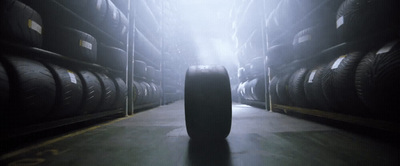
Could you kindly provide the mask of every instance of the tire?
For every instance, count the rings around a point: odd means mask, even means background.
[[[116,87],[114,83],[111,79],[110,77],[103,73],[98,73],[96,72],[95,74],[100,81],[102,88],[102,97],[100,105],[98,110],[101,111],[103,111],[111,109],[115,101],[116,97]]]
[[[112,0],[112,1],[115,5],[117,8],[121,10],[121,12],[126,13],[128,13],[129,9],[128,11],[129,7],[129,1],[131,0]]]
[[[143,86],[145,90],[144,103],[147,104],[152,103],[154,95],[154,90],[148,82],[142,81],[144,82],[140,82],[142,86],[142,88]]]
[[[288,83],[288,90],[291,100],[295,106],[302,107],[308,107],[308,105],[309,105],[305,94],[304,87],[304,83],[305,77],[308,71],[306,68],[301,68],[299,69],[291,75],[291,76]]]
[[[78,75],[74,72],[53,64],[45,64],[51,72],[56,83],[56,100],[54,110],[49,114],[48,118],[57,119],[69,117],[79,115],[77,114],[82,114],[79,109],[82,103],[83,95],[83,88],[81,80]]]
[[[95,63],[97,59],[97,43],[96,39],[92,36],[84,32],[75,29],[64,27],[63,28],[57,27],[59,28],[53,27],[55,28],[48,28],[45,34],[44,47],[49,50],[60,54],[64,56],[90,63]]]
[[[83,102],[80,111],[83,114],[88,114],[92,113],[97,112],[97,109],[101,103],[103,91],[102,86],[99,80],[92,72],[86,70],[82,70],[77,73],[82,81],[83,89]]]
[[[274,104],[281,104],[281,103],[277,94],[276,89],[278,81],[278,77],[274,76],[271,80],[269,86],[269,90],[271,101]]]
[[[147,66],[145,62],[136,60],[134,62],[134,75],[136,78],[145,79],[146,77],[147,70]]]
[[[400,1],[396,0],[388,0],[384,1],[378,0],[345,0],[342,4],[338,10],[336,18],[336,25],[339,36],[344,41],[350,41],[357,40],[361,38],[369,35],[372,33],[376,33],[391,27],[399,26],[400,14],[398,9],[400,5]]]
[[[360,115],[366,115],[365,108],[359,99],[356,92],[355,83],[355,74],[357,66],[360,61],[365,54],[362,52],[353,52],[348,54],[341,56],[330,62],[324,72],[322,78],[322,85],[323,93],[326,98],[335,111],[347,114]]]
[[[153,94],[152,103],[154,103],[158,101],[159,101],[160,97],[160,90],[159,90],[157,85],[151,82],[149,83],[153,90]]]
[[[144,90],[141,84],[135,81],[133,81],[133,85],[134,101],[133,101],[135,105],[139,105],[143,104],[144,94]]]
[[[161,71],[159,70],[155,70],[155,72],[154,83],[159,84],[161,83],[161,78],[162,80],[161,75]]]
[[[238,78],[240,82],[245,82],[246,80],[245,72],[245,68],[241,67],[239,68],[238,69]]]
[[[399,108],[400,98],[400,90],[399,86],[400,75],[398,71],[400,71],[400,42],[397,40],[388,43],[378,51],[371,52],[362,59],[357,68],[355,82],[358,95],[362,101],[369,109],[375,117],[386,119],[396,120],[400,119],[399,113],[400,107]]]
[[[265,79],[263,78],[256,78],[249,82],[250,86],[250,92],[253,100],[258,101],[265,101]]]
[[[322,82],[322,75],[327,65],[320,65],[309,71],[306,76],[304,82],[304,88],[305,94],[307,99],[311,105],[312,108],[315,108],[326,111],[331,110],[329,104],[329,103],[326,99],[323,93],[322,85],[321,80]]]
[[[129,22],[126,16],[120,11],[119,13],[120,17],[120,20],[118,26],[118,36],[119,40],[123,42],[124,43],[128,42],[127,41],[128,26]]]
[[[273,68],[284,64],[290,63],[294,58],[293,45],[291,44],[284,44],[280,45],[276,45],[268,48],[267,51],[266,56],[267,54],[267,66],[268,66]]]
[[[114,83],[116,86],[116,97],[115,102],[112,107],[113,108],[125,108],[126,104],[127,94],[127,87],[125,81],[118,77],[113,77],[112,79]]]
[[[261,57],[257,57],[252,59],[251,61],[250,72],[249,72],[251,76],[251,77],[255,78],[259,77],[264,76],[264,59],[265,59],[262,55]]]
[[[195,140],[224,139],[229,135],[231,127],[232,115],[232,104],[229,77],[226,69],[222,66],[192,66],[187,69],[185,80],[184,98],[185,110],[185,119],[187,132],[191,139]]]
[[[290,96],[288,90],[288,84],[290,76],[290,74],[285,74],[285,75],[278,77],[278,80],[276,88],[277,95],[279,99],[280,102],[285,105],[292,105],[292,100],[291,102]]]
[[[5,111],[9,109],[8,106],[9,106],[10,90],[9,79],[7,73],[2,64],[1,62],[0,65],[0,108],[3,108],[3,111]]]
[[[119,37],[118,28],[120,20],[120,17],[119,10],[111,0],[106,0],[107,4],[107,11],[105,19],[102,25],[104,26],[105,31],[111,34],[118,34]]]
[[[103,66],[113,69],[121,71],[126,71],[127,61],[127,53],[123,50],[115,47],[107,46],[101,43],[98,48],[97,63]]]
[[[146,77],[148,81],[154,81],[155,73],[155,68],[151,66],[147,66]]]
[[[56,97],[56,83],[51,73],[42,63],[35,61],[17,57],[7,56],[3,62],[5,68],[8,73],[10,84],[10,109],[6,113],[7,120],[13,124],[29,124],[41,121],[51,111],[54,106]]]
[[[304,29],[296,34],[293,41],[293,49],[295,53],[294,55],[294,59],[302,59],[314,56],[323,50],[332,46],[336,44],[337,43],[336,36],[336,32],[335,25],[331,23],[332,24],[323,25],[319,25]]]
[[[254,79],[247,81],[246,81],[244,85],[244,92],[245,96],[244,94],[245,99],[251,101],[255,100],[252,94],[252,90],[251,81]]]
[[[101,24],[104,20],[106,16],[107,10],[107,4],[106,0],[56,0],[68,8],[80,15],[87,20],[92,23],[96,25],[101,25]]]
[[[9,41],[20,43],[29,46],[38,47],[42,47],[42,30],[43,26],[41,16],[34,10],[30,7],[19,1],[15,0],[6,0],[0,3],[2,5],[1,10],[2,13],[0,17],[0,21],[1,25],[0,30],[0,38],[5,39]]]

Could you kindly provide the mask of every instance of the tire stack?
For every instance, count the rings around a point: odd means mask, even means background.
[[[101,26],[99,31],[104,30],[103,34],[96,33],[92,36],[86,28],[79,29],[80,26],[75,26],[75,17],[71,10],[92,24],[111,25],[103,21],[105,16],[104,12],[112,2],[102,1],[98,5],[92,1],[58,1],[65,6],[58,11],[65,14],[53,13],[48,13],[45,2],[29,2],[23,3],[17,0],[9,0],[1,2],[1,17],[2,27],[0,32],[2,44],[18,48],[23,47],[26,51],[18,53],[14,51],[2,51],[0,58],[0,93],[1,121],[11,128],[52,121],[125,108],[127,89],[124,78],[120,76],[125,71],[126,53],[118,43],[105,42],[105,34],[118,36],[122,44],[127,33],[123,34],[120,28],[120,18],[117,24],[117,28],[108,30]],[[65,20],[71,21],[70,25],[63,24]],[[46,2],[52,6],[58,2]],[[119,16],[123,15],[118,9],[117,11]],[[97,9],[96,4],[99,10],[87,10],[91,8]],[[55,21],[56,18],[63,18],[63,20]],[[34,49],[30,47],[38,47],[43,49]],[[127,25],[127,21],[122,24]]]
[[[264,102],[265,100],[265,86],[264,65],[264,58],[262,57],[257,57],[253,59],[252,59],[250,63],[238,69],[238,77],[240,82],[237,89],[237,92],[240,102],[244,103],[248,103],[251,104],[251,102]]]
[[[160,84],[160,71],[156,69],[152,66],[147,65],[144,61],[135,60],[137,61],[134,61],[134,84],[133,93],[135,97],[134,98],[134,103],[136,108],[149,107],[159,106],[162,93],[162,90]]]
[[[398,85],[399,75],[399,52],[400,48],[398,32],[400,25],[400,15],[397,9],[400,5],[399,1],[392,0],[384,1],[347,0],[339,2],[327,1],[332,6],[317,5],[324,10],[329,8],[329,12],[320,13],[319,19],[315,19],[312,24],[306,22],[313,17],[314,13],[308,14],[307,18],[292,28],[288,29],[286,33],[279,38],[274,39],[273,36],[268,36],[268,44],[266,66],[270,69],[272,76],[269,85],[269,93],[273,103],[298,107],[309,108],[356,116],[396,121],[400,119],[398,103],[400,98]],[[287,1],[283,0],[269,17],[276,20],[266,20],[272,33],[277,25],[275,21],[281,23],[276,12],[285,6],[291,6],[297,1]],[[345,47],[333,48],[336,44],[344,42]],[[321,55],[321,51],[332,47],[327,53]],[[292,36],[292,44],[285,43]],[[288,32],[297,28],[298,32]],[[332,17],[332,11],[336,11],[334,17]],[[316,14],[320,9],[316,8]],[[289,16],[281,18],[292,18]]]

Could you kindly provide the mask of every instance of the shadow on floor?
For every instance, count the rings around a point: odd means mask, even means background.
[[[232,165],[230,148],[229,144],[227,140],[213,141],[195,141],[191,139],[191,140],[188,141],[188,145],[187,158],[186,165],[209,165],[228,166]]]

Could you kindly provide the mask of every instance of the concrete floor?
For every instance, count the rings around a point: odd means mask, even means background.
[[[270,112],[244,105],[233,104],[233,112],[232,131],[225,141],[212,143],[196,142],[190,141],[185,128],[183,100],[171,104],[136,114],[132,117],[124,118],[108,124],[97,126],[47,141],[41,144],[25,148],[2,161],[2,164],[19,165],[23,164],[50,165],[58,166],[63,165],[72,165],[77,166],[82,165],[115,165],[120,166],[129,165],[148,166],[171,165],[216,165],[220,166],[289,165],[400,165],[400,152],[399,148],[373,139],[312,122],[276,113]]]

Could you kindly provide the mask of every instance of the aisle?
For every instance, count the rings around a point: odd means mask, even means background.
[[[217,165],[221,166],[228,165],[240,166],[267,165],[393,165],[399,165],[399,149],[390,146],[370,139],[326,126],[276,113],[267,112],[260,109],[238,104],[233,104],[233,121],[231,133],[225,141],[214,143],[197,143],[190,140],[186,132],[184,118],[183,101],[179,101],[172,104],[136,114],[132,117],[124,118],[105,124],[100,125],[48,141],[36,147],[26,148],[16,155],[2,162],[13,162],[17,165],[23,163],[37,163],[37,165],[50,165],[54,166],[67,165],[108,165],[120,166],[125,165],[145,166],[178,165]]]

